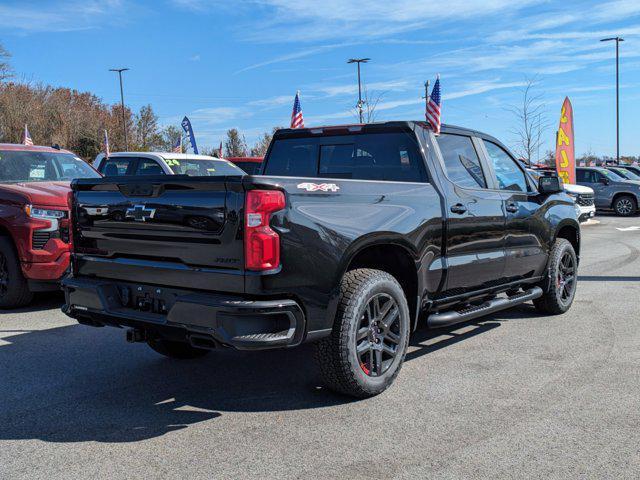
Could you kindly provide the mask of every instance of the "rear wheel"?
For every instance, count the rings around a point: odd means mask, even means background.
[[[147,343],[154,351],[170,358],[179,359],[191,359],[203,357],[209,353],[209,350],[205,349],[196,348],[185,342],[172,341],[164,339],[150,339]]]
[[[0,308],[14,308],[26,305],[32,300],[33,295],[29,288],[26,280],[22,273],[21,267],[12,241],[6,237],[0,237]]]
[[[538,311],[548,314],[562,314],[569,310],[574,299],[577,285],[577,256],[571,243],[567,239],[558,238],[555,242],[550,254],[548,266],[548,281],[545,292],[543,296],[533,301],[534,305]]]
[[[635,198],[630,195],[623,195],[616,198],[613,204],[613,207],[616,213],[621,216],[630,216],[635,214],[637,210],[637,204]]]
[[[371,397],[384,391],[392,384],[401,369],[409,340],[409,312],[404,292],[395,278],[386,272],[372,269],[358,269],[347,272],[342,280],[339,305],[331,335],[319,342],[316,347],[316,358],[325,384],[332,390],[359,398]]]

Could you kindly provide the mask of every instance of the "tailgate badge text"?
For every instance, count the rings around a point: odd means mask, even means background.
[[[297,185],[297,189],[303,189],[309,192],[321,191],[324,192],[335,192],[339,190],[339,186],[333,183],[324,183],[320,184],[305,182]]]

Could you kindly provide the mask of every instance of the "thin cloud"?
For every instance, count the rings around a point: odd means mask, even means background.
[[[25,33],[46,32],[60,32],[84,30],[96,28],[107,22],[112,22],[116,17],[120,18],[125,9],[121,0],[94,0],[92,1],[53,2],[47,5],[29,6],[22,2],[11,3],[0,5],[0,27],[9,31],[16,31]]]

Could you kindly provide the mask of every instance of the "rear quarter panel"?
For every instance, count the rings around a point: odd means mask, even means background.
[[[268,292],[274,295],[294,294],[306,307],[309,331],[330,328],[335,316],[340,280],[354,256],[368,246],[384,243],[397,245],[405,249],[419,268],[419,292],[436,289],[442,274],[440,262],[443,227],[441,198],[433,186],[426,183],[380,182],[354,180],[280,177],[250,177],[255,188],[261,188],[260,183],[283,188],[287,193],[287,208],[273,216],[271,225],[281,236],[281,270],[275,275],[246,275],[246,293]],[[334,184],[339,188],[336,192],[307,191],[300,185],[308,182]],[[425,274],[431,266],[436,270]]]

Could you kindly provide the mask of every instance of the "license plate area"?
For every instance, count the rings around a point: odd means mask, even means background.
[[[175,300],[175,293],[165,291],[161,288],[157,287],[140,285],[136,286],[120,286],[119,290],[121,302],[123,307],[143,312],[153,313],[162,315],[166,315],[168,311],[171,307]]]

